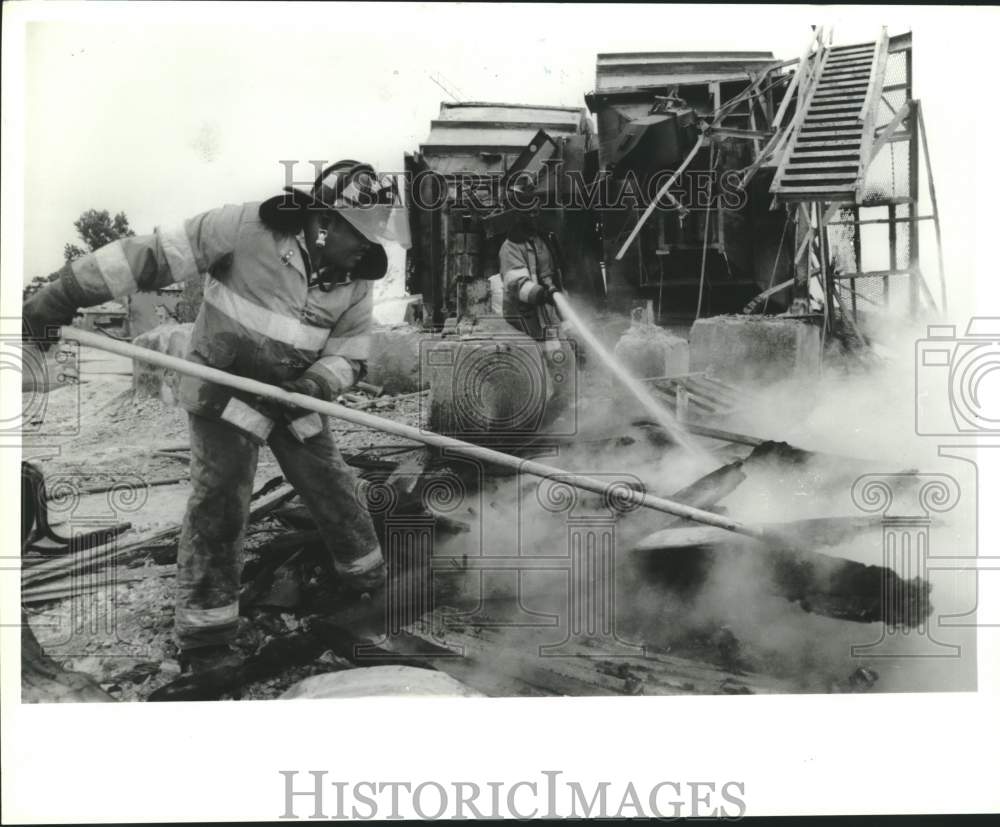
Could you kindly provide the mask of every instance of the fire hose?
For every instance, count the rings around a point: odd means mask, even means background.
[[[570,304],[563,292],[557,290],[552,293],[552,299],[562,319],[573,326],[574,335],[579,337],[587,347],[587,352],[592,353],[623,383],[635,398],[676,443],[695,457],[704,462],[707,458],[706,452],[697,445],[669,411],[664,408],[652,395],[644,385],[633,377],[628,371],[596,338]]]
[[[646,386],[640,381],[610,352],[606,349],[571,305],[564,291],[562,272],[563,257],[557,236],[553,233],[547,233],[546,242],[553,256],[555,267],[555,286],[550,293],[551,299],[562,321],[572,326],[574,333],[586,346],[587,352],[594,355],[604,366],[629,392],[665,431],[675,443],[703,465],[710,463],[710,456],[691,437],[669,410],[654,398]]]
[[[505,453],[400,423],[331,402],[288,391],[266,383],[233,374],[191,361],[94,334],[72,327],[62,327],[61,334],[64,339],[167,369],[261,397],[295,408],[305,409],[415,441],[432,447],[446,449],[455,454],[560,483],[607,497],[610,502],[642,507],[762,540],[781,540],[766,529],[637,490],[621,482],[610,483],[531,460],[518,458]]]

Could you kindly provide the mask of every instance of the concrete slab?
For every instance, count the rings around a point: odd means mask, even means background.
[[[666,376],[676,376],[688,373],[690,356],[688,341],[670,334],[658,326],[647,324],[637,324],[631,326],[621,337],[615,345],[614,352],[619,361],[637,378],[654,378]]]
[[[809,318],[786,316],[767,317],[734,315],[699,319],[692,325],[690,337],[690,371],[695,372],[705,371],[721,379],[741,383],[765,384],[791,378],[818,378],[822,354],[820,326]]]

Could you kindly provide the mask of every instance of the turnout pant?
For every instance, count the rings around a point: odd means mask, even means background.
[[[190,414],[192,488],[179,540],[175,632],[180,649],[231,642],[237,632],[242,551],[258,457],[258,445],[236,428],[225,422]],[[376,586],[384,576],[384,562],[372,520],[356,490],[356,475],[340,456],[325,420],[322,432],[301,443],[280,423],[272,432],[268,442],[286,479],[295,487],[318,526],[335,572],[359,587]]]

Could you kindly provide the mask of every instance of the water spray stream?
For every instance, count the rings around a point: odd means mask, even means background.
[[[707,465],[712,461],[708,453],[696,443],[671,412],[658,402],[644,385],[611,353],[599,342],[585,323],[572,307],[562,292],[553,292],[553,299],[562,319],[574,327],[574,334],[581,338],[590,352],[597,356],[609,371],[622,382],[645,409],[676,443],[687,451],[695,458]]]

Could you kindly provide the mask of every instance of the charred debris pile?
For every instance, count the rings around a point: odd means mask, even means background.
[[[177,655],[169,640],[169,603],[180,522],[149,528],[101,522],[69,537],[48,514],[53,495],[39,466],[26,462],[22,475],[23,605],[30,613],[151,582],[144,621],[130,616],[147,653],[125,671],[89,678],[47,656],[25,623],[24,687],[26,699],[106,699],[118,695],[153,700],[275,696],[301,677],[390,665],[441,671],[475,691],[490,695],[727,693],[868,690],[878,681],[874,669],[810,664],[788,654],[850,627],[917,627],[931,612],[929,584],[880,565],[881,521],[833,505],[870,466],[867,461],[806,450],[752,433],[739,414],[775,380],[823,381],[824,369],[866,374],[877,364],[872,333],[888,313],[918,316],[947,304],[939,250],[935,300],[918,253],[921,221],[939,219],[919,206],[920,174],[931,176],[919,104],[913,98],[910,36],[875,32],[868,43],[838,45],[818,26],[799,59],[782,60],[767,52],[601,54],[585,107],[446,102],[420,149],[406,156],[411,237],[405,278],[428,346],[399,375],[419,374],[427,386],[392,396],[367,385],[341,397],[341,406],[414,427],[413,436],[340,445],[359,475],[358,502],[372,513],[390,569],[386,589],[374,596],[349,593],[326,564],[317,528],[284,479],[261,480],[254,496],[240,599],[242,664],[190,676],[159,668]],[[496,294],[503,291],[498,252],[514,220],[504,192],[525,175],[546,204],[539,219],[559,255],[562,286],[556,305],[578,323],[563,370],[555,379],[538,344],[506,327]],[[183,484],[186,446],[161,446],[179,469],[154,485]],[[506,465],[458,445],[420,438],[432,433],[515,458]],[[786,647],[769,648],[760,630],[777,628]],[[378,435],[378,424],[343,429]]]

